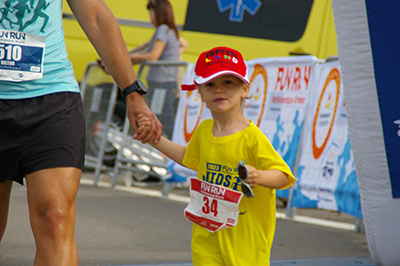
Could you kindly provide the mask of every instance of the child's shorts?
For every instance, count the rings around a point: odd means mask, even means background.
[[[84,164],[85,142],[85,124],[82,100],[80,93],[74,93],[66,92],[46,95],[40,97],[18,100],[0,100],[0,182],[4,182],[7,180],[12,180],[22,184],[24,176],[40,170],[61,167],[71,167],[83,169]]]

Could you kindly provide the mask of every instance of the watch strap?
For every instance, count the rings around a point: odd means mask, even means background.
[[[138,84],[138,80],[137,79],[134,83],[128,86],[121,92],[124,99],[131,93],[135,92],[135,91],[142,95],[146,93],[146,92],[142,90]]]

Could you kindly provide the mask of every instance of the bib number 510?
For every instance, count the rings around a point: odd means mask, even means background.
[[[211,200],[211,203],[209,198],[205,196],[203,199],[204,204],[202,208],[203,213],[206,214],[213,213],[215,217],[218,215],[218,201],[214,199]]]
[[[7,60],[20,61],[22,58],[22,49],[20,46],[14,45],[16,46],[10,45],[5,46],[4,44],[0,44],[0,60],[6,59]]]

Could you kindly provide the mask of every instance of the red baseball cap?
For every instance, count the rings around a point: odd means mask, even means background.
[[[194,84],[189,85],[187,84],[182,85],[182,90],[193,90],[197,87],[195,86],[204,84],[217,77],[224,75],[233,75],[241,79],[248,84],[250,84],[248,77],[248,71],[247,66],[240,52],[236,50],[226,47],[217,47],[207,51],[203,52],[199,57],[196,63],[194,77]]]

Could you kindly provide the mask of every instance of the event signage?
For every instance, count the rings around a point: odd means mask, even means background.
[[[298,179],[295,185],[292,201],[292,207],[323,208],[348,213],[358,218],[362,218],[357,179],[350,144],[347,125],[347,117],[343,95],[339,62],[335,61],[330,63],[320,64],[315,69],[315,75],[312,84],[314,97],[308,108],[308,112],[305,124],[299,160],[298,170],[295,174]]]
[[[312,56],[297,57],[267,58],[255,59],[247,62],[251,84],[249,96],[243,109],[243,114],[254,122],[269,139],[276,150],[293,170],[299,165],[297,175],[298,181],[295,186],[294,196],[292,204],[296,207],[315,207],[346,212],[358,218],[362,218],[359,197],[359,192],[347,130],[347,123],[345,106],[342,94],[342,88],[340,68],[337,61],[323,64],[316,58]],[[212,118],[210,111],[202,102],[198,90],[181,92],[172,141],[186,146],[196,127],[205,119]],[[181,180],[181,176],[196,177],[196,172],[174,163],[170,163],[169,170]],[[193,70],[194,64],[187,69],[183,84],[193,84]],[[288,198],[289,190],[277,190],[276,195],[284,198]],[[303,146],[300,152],[299,145],[302,139]]]
[[[251,99],[247,100],[248,107],[244,108],[244,115],[255,123],[269,139],[273,146],[291,168],[293,169],[301,135],[303,124],[307,110],[308,99],[310,95],[310,81],[314,66],[317,62],[317,58],[312,56],[303,56],[305,57],[287,58],[267,58],[255,59],[248,62],[251,84],[250,93]],[[288,198],[288,190],[277,190],[277,196]]]

